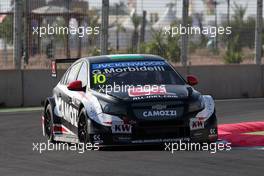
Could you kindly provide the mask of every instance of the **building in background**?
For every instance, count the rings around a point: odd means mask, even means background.
[[[167,3],[167,8],[166,10],[159,20],[154,24],[153,28],[156,30],[158,30],[166,26],[170,26],[172,23],[176,22],[177,19],[176,16],[175,4],[173,3],[169,3],[168,5]]]
[[[28,8],[29,11],[33,11],[32,10],[46,5],[46,0],[27,0]],[[11,7],[13,7],[14,1],[15,0],[11,0]]]
[[[75,12],[83,13],[87,13],[89,9],[89,5],[88,1],[82,0],[49,0],[47,3],[47,5],[58,6],[62,6],[66,8],[70,8],[68,9],[71,10]]]

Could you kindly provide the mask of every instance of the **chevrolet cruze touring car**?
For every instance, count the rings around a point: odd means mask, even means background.
[[[217,140],[217,119],[215,113],[215,106],[213,98],[208,95],[202,95],[192,87],[198,83],[196,76],[187,76],[186,80],[164,59],[158,56],[150,55],[108,55],[77,59],[67,70],[57,85],[53,90],[53,95],[47,98],[44,105],[44,112],[42,118],[43,133],[51,141],[61,141],[75,143],[97,143],[103,145],[142,144],[150,144],[155,143],[184,141],[205,142],[213,142]],[[71,59],[55,60],[52,65],[52,70],[56,69],[56,64],[71,61]],[[56,71],[52,73],[56,75]]]

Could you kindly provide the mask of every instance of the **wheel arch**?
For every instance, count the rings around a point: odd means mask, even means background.
[[[53,122],[56,123],[60,123],[60,119],[54,114],[54,110],[56,105],[54,97],[48,97],[45,102],[44,106],[44,110],[43,115],[43,117],[45,113],[48,105],[51,105],[51,108],[53,116]]]
[[[84,107],[83,103],[82,102],[79,106],[78,110],[78,114],[79,116],[81,111]]]
[[[46,109],[49,104],[51,105],[52,109],[53,110],[54,110],[56,103],[55,104],[55,99],[53,97],[49,97],[45,100],[44,107],[44,113]]]

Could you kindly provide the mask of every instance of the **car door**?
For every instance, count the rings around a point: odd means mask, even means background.
[[[64,93],[66,85],[67,79],[71,70],[71,68],[69,68],[64,74],[60,81],[57,85],[53,90],[53,98],[54,96],[56,106],[55,113],[55,114],[60,117],[64,116],[62,115],[64,108],[63,110],[64,106],[64,99],[62,99],[62,95],[66,94]],[[58,122],[55,123],[61,124],[61,119],[58,119]]]
[[[62,119],[61,123],[69,129],[74,132],[76,131],[77,124],[78,108],[74,103],[75,102],[76,92],[68,89],[67,86],[74,81],[76,81],[82,64],[84,64],[82,62],[78,62],[71,66],[68,74],[64,81],[57,87],[59,87],[58,98],[59,96],[61,100],[60,105],[60,111]]]

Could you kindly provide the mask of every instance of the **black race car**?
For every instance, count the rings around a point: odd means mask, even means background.
[[[61,141],[75,143],[97,143],[101,145],[142,144],[184,141],[203,142],[213,142],[217,140],[217,119],[215,113],[215,106],[212,97],[208,95],[202,95],[192,87],[198,83],[197,79],[193,76],[187,76],[187,81],[164,59],[158,56],[150,55],[132,55],[112,55],[82,58],[75,61],[65,73],[53,91],[53,96],[47,98],[42,119],[43,129],[43,133],[50,141]],[[75,60],[71,59],[53,61],[53,76],[56,76],[56,64]]]

